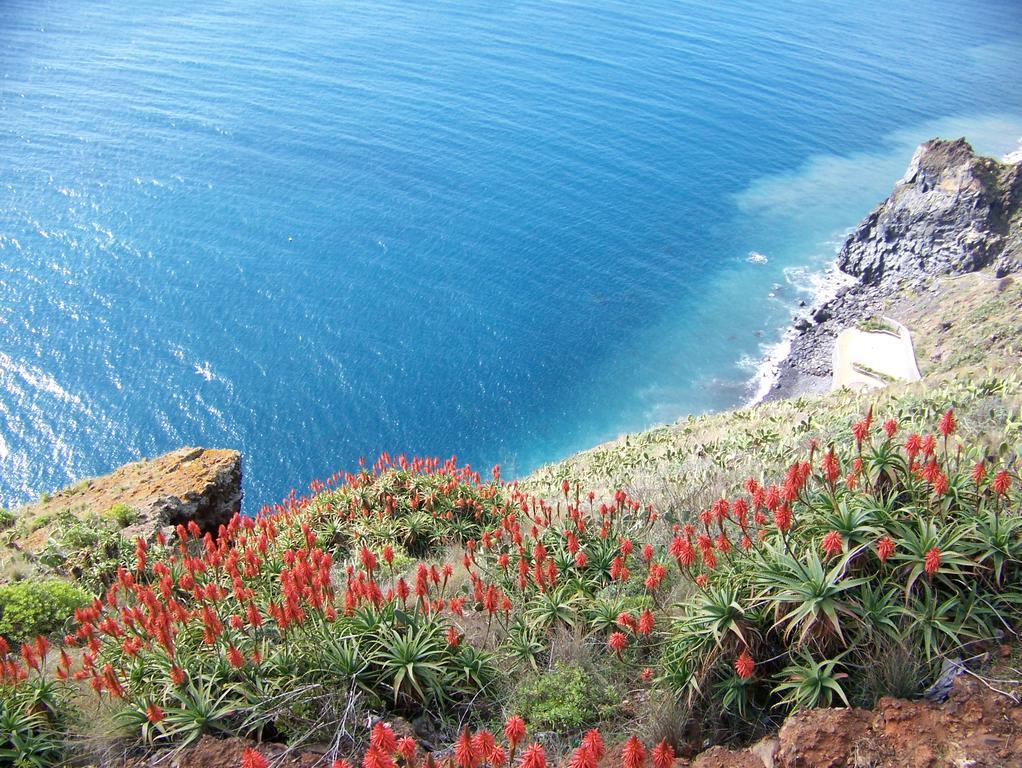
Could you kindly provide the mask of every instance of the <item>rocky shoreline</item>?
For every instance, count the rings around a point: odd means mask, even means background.
[[[935,277],[989,269],[999,278],[1022,269],[1022,162],[1003,162],[977,155],[965,139],[949,140],[933,139],[919,146],[903,178],[896,185],[891,195],[868,215],[845,241],[836,257],[836,293],[795,318],[786,336],[791,342],[785,357],[777,363],[773,382],[762,400],[775,400],[827,391],[831,384],[833,344],[840,331],[886,309],[894,302],[907,301],[933,288]]]

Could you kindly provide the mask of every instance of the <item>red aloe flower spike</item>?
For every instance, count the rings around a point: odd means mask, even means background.
[[[952,409],[948,409],[942,416],[938,424],[938,430],[945,440],[952,434],[953,434],[956,428],[956,420]]]
[[[830,448],[824,456],[821,463],[821,470],[825,479],[832,485],[835,483],[840,476],[840,467],[833,448]]]
[[[660,743],[653,747],[651,754],[653,768],[672,768],[675,758],[674,748],[663,739]]]
[[[415,740],[409,737],[404,737],[398,740],[396,747],[396,751],[402,758],[407,766],[413,766],[417,746]]]
[[[622,757],[621,768],[643,768],[646,760],[646,751],[639,739],[635,736],[631,736],[625,743],[622,752]]]
[[[493,749],[497,746],[493,735],[489,730],[483,729],[476,733],[472,740],[473,744],[473,749],[479,762],[489,762]]]
[[[735,662],[735,668],[738,675],[741,679],[748,679],[752,677],[755,669],[755,662],[746,648]]]
[[[971,473],[971,478],[978,487],[982,482],[986,474],[985,465],[983,461],[979,461],[974,466]]]
[[[641,635],[650,635],[655,625],[655,618],[651,611],[647,609],[641,614],[636,628],[636,632]]]
[[[840,554],[843,548],[843,539],[840,533],[836,531],[831,531],[824,535],[822,542],[822,548],[824,552],[828,557]]]
[[[992,484],[992,488],[997,496],[1003,495],[1007,492],[1011,485],[1011,479],[1007,470],[1000,470],[994,477]]]
[[[240,766],[243,768],[267,768],[268,762],[264,756],[254,749],[250,748],[246,748],[242,754]]]
[[[598,761],[583,742],[574,752],[568,764],[568,768],[597,768]]]
[[[890,537],[886,536],[877,541],[876,551],[879,559],[884,562],[895,552],[895,543]]]
[[[941,552],[938,547],[933,547],[925,554],[924,563],[924,569],[928,576],[932,578],[939,568],[941,563]]]
[[[382,721],[378,721],[373,727],[370,736],[370,745],[374,747],[389,756],[396,751],[397,744],[395,736],[391,727]]]
[[[869,429],[869,425],[866,420],[861,420],[854,423],[852,427],[852,432],[856,442],[857,449],[861,450],[862,443],[868,435]]]
[[[461,768],[475,768],[479,761],[476,755],[472,738],[468,728],[466,727],[462,731],[455,745],[454,758],[454,763]]]
[[[227,651],[227,656],[230,665],[235,668],[241,668],[245,663],[244,658],[240,651],[235,646],[229,645]]]
[[[793,516],[790,508],[786,505],[781,505],[774,512],[774,522],[777,528],[783,533],[787,532],[791,527],[793,520]]]
[[[383,752],[381,749],[373,745],[367,751],[363,757],[362,768],[394,768],[394,763],[390,753]]]
[[[608,640],[608,645],[616,654],[620,658],[622,652],[627,645],[628,642],[625,634],[619,631],[615,631],[610,636]]]
[[[594,728],[587,732],[583,738],[582,744],[593,754],[595,755],[597,760],[602,760],[605,753],[604,743],[598,729]]]
[[[520,768],[547,768],[547,762],[544,747],[539,744],[530,744],[523,752]]]
[[[23,643],[21,647],[21,655],[26,665],[35,671],[39,671],[39,660],[32,646],[27,643]]]
[[[521,717],[517,715],[512,715],[506,722],[504,730],[504,734],[509,744],[510,748],[509,762],[513,762],[516,749],[526,735],[526,727],[525,723]]]

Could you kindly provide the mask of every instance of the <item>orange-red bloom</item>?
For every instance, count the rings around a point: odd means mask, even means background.
[[[455,745],[454,756],[454,763],[461,768],[475,768],[479,762],[479,758],[476,753],[471,735],[467,726],[462,731]]]
[[[878,541],[876,547],[877,555],[882,562],[884,562],[895,552],[895,542],[889,537],[885,536]]]
[[[995,494],[999,496],[1005,494],[1011,486],[1011,479],[1007,470],[1000,470],[994,477],[992,484]]]
[[[244,750],[241,759],[241,768],[267,768],[268,764],[266,758],[253,748],[248,748]]]
[[[622,750],[622,757],[621,768],[643,768],[646,760],[646,751],[641,742],[636,736],[631,736],[625,743]]]
[[[675,758],[674,748],[664,740],[652,748],[651,753],[653,768],[672,768]]]
[[[827,556],[833,556],[841,553],[843,546],[843,539],[841,535],[838,531],[831,531],[824,535],[822,542],[822,549]]]
[[[821,463],[821,470],[825,479],[831,484],[835,483],[840,476],[840,467],[836,456],[832,447],[824,456]]]
[[[789,530],[793,521],[793,516],[790,508],[786,505],[780,505],[774,512],[774,522],[776,526],[780,531],[785,532]]]
[[[979,485],[985,477],[986,473],[985,465],[983,461],[976,462],[971,472],[971,478],[976,485]]]
[[[627,638],[625,634],[619,631],[615,631],[610,636],[608,640],[608,646],[620,657],[621,653],[627,645]]]
[[[751,678],[755,669],[755,662],[746,648],[735,662],[735,668],[737,673],[740,678],[745,679]]]
[[[546,768],[547,762],[544,747],[539,744],[531,744],[523,752],[521,764],[521,768]]]
[[[407,764],[411,764],[415,756],[416,750],[416,741],[410,737],[404,737],[398,740],[396,748],[397,753],[402,757]]]
[[[956,422],[953,410],[948,409],[942,416],[938,424],[938,430],[943,437],[947,438],[956,430]]]
[[[518,745],[524,738],[526,734],[526,726],[524,721],[519,715],[512,715],[506,722],[504,730],[505,737],[512,748]]]
[[[397,745],[395,736],[390,726],[380,720],[373,727],[370,734],[370,744],[382,752],[391,755],[396,751]]]
[[[363,757],[362,768],[394,768],[394,763],[390,753],[382,751],[378,746],[370,746]]]
[[[234,646],[232,645],[227,648],[227,656],[230,665],[235,668],[240,668],[244,665],[245,661],[243,656],[239,650]]]
[[[605,749],[603,741],[598,729],[594,728],[587,732],[583,738],[582,745],[588,749],[595,756],[597,760],[601,760],[605,753]]]

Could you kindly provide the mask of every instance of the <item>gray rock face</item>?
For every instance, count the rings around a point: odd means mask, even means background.
[[[867,285],[878,286],[900,276],[911,282],[924,275],[959,274],[979,270],[999,261],[998,266],[1012,271],[1022,253],[1022,228],[1018,227],[1022,211],[1022,173],[1018,164],[1004,165],[990,158],[977,156],[964,139],[949,141],[935,139],[919,146],[904,177],[898,182],[889,198],[871,212],[844,244],[838,256],[839,267]]]
[[[950,140],[933,139],[919,146],[904,177],[896,185],[891,195],[872,211],[844,243],[837,256],[838,269],[855,278],[855,283],[796,321],[790,354],[779,366],[777,379],[766,400],[826,390],[831,373],[831,355],[834,339],[841,330],[876,312],[886,298],[906,290],[924,291],[934,276],[966,273],[993,266],[998,278],[1022,270],[1022,163],[1004,163],[977,155],[964,139]]]

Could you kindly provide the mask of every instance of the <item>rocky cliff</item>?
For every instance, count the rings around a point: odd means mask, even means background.
[[[877,311],[892,297],[927,292],[937,276],[961,274],[988,269],[999,278],[1022,269],[1022,163],[1008,164],[977,155],[965,139],[949,140],[934,139],[919,146],[906,172],[889,197],[874,209],[846,240],[837,255],[837,268],[855,281],[840,290],[836,296],[796,321],[790,354],[779,366],[778,376],[768,400],[827,389],[830,385],[832,344],[838,332]]]
[[[50,525],[45,523],[35,528],[35,523],[52,519],[60,512],[68,511],[83,519],[94,513],[100,515],[116,505],[125,505],[133,511],[133,522],[121,532],[124,536],[149,538],[162,528],[195,522],[201,530],[214,532],[240,510],[242,497],[242,469],[241,454],[231,450],[196,448],[183,448],[152,459],[128,464],[107,475],[83,481],[45,498],[36,504],[18,511],[18,518],[25,521],[30,532],[14,543],[21,551],[34,552],[42,548],[49,539]]]

